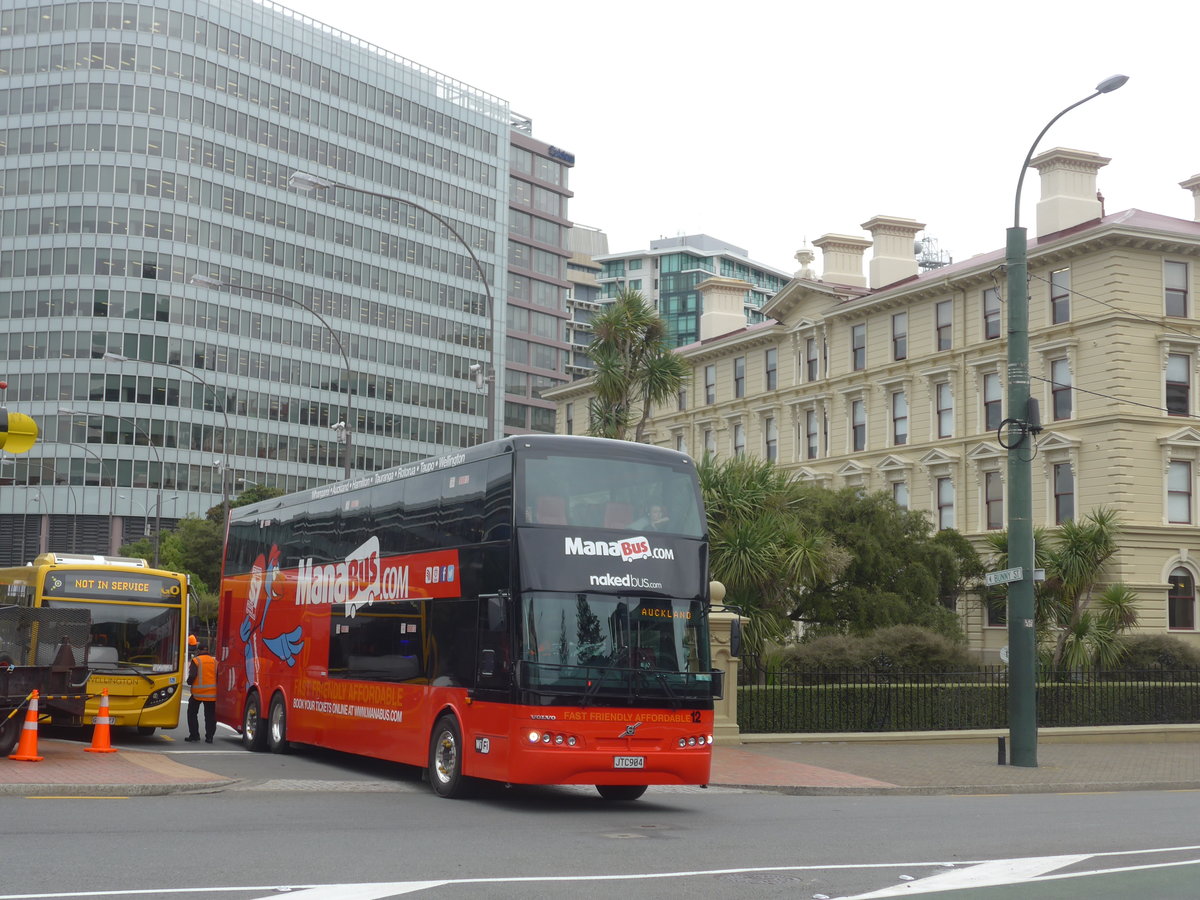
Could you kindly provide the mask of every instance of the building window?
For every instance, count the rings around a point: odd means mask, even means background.
[[[733,360],[733,370],[734,394],[735,398],[743,398],[745,395],[745,357],[738,357]]]
[[[777,352],[775,348],[768,348],[764,354],[764,359],[765,389],[769,391],[777,390]]]
[[[1051,361],[1051,391],[1053,416],[1054,420],[1060,420],[1069,419],[1072,414],[1072,397],[1071,374],[1068,360],[1064,358]]]
[[[983,397],[984,425],[986,431],[993,431],[998,429],[1002,420],[1002,402],[1000,377],[998,373],[986,373],[983,377]]]
[[[1189,461],[1171,460],[1168,468],[1167,491],[1167,502],[1168,522],[1175,524],[1191,524],[1193,520],[1192,513],[1192,466]]]
[[[573,435],[573,420],[574,404],[570,402],[565,405],[565,433],[569,435]]]
[[[1003,484],[1000,472],[986,472],[984,478],[985,507],[986,511],[986,528],[990,530],[1003,529],[1005,524],[1003,497]]]
[[[709,365],[705,367],[705,392],[706,404],[712,405],[716,400],[716,365]]]
[[[949,382],[940,382],[935,386],[937,433],[938,438],[946,438],[953,436],[953,399]]]
[[[985,600],[986,614],[986,627],[1007,627],[1007,598],[1006,594],[1002,596],[987,596]]]
[[[866,359],[866,324],[858,324],[851,327],[851,343],[852,367],[855,372],[865,369]]]
[[[893,444],[898,446],[907,444],[909,419],[906,392],[901,390],[892,393],[891,398],[892,424],[892,434]]]
[[[715,432],[711,429],[704,429],[704,447],[706,455],[716,455],[716,441]]]
[[[892,315],[892,352],[893,360],[903,360],[907,358],[907,342],[908,316],[906,312]]]
[[[909,509],[909,493],[907,481],[899,481],[892,484],[892,498],[896,505],[903,509]]]
[[[775,417],[767,417],[764,424],[765,446],[765,455],[767,460],[773,462],[777,460],[778,454],[778,435]]]
[[[1073,469],[1070,463],[1058,463],[1053,466],[1053,481],[1055,524],[1059,525],[1074,519],[1075,498]]]
[[[939,530],[955,528],[954,497],[954,486],[950,477],[938,477],[936,483],[938,526]]]
[[[1194,630],[1196,621],[1195,612],[1195,585],[1193,575],[1186,569],[1179,567],[1172,572],[1170,578],[1171,585],[1168,596],[1168,628],[1175,630]]]
[[[858,451],[866,450],[866,405],[864,400],[852,400],[851,409],[852,439],[852,451]]]
[[[995,288],[989,288],[983,291],[983,304],[984,336],[986,340],[999,339],[1001,332],[1001,308],[999,290]]]
[[[1061,269],[1052,272],[1050,278],[1050,296],[1051,318],[1052,324],[1061,324],[1070,321],[1070,306],[1069,269]]]
[[[953,302],[952,300],[937,302],[935,310],[936,332],[936,347],[938,351],[944,351],[952,348]]]
[[[676,451],[686,454],[688,452],[686,439],[681,433],[675,437],[675,447]]]
[[[1188,263],[1168,261],[1164,263],[1165,305],[1165,315],[1175,317],[1186,317],[1188,313]]]
[[[679,390],[677,400],[677,411],[686,411],[687,407],[687,392],[686,387],[681,387]]]
[[[816,338],[807,338],[805,345],[805,358],[806,380],[810,382],[817,380],[819,373],[819,367],[818,346]]]
[[[745,451],[745,433],[744,426],[739,423],[734,425],[733,429],[732,444],[733,454],[739,457],[744,455]]]
[[[1183,354],[1168,354],[1165,382],[1165,397],[1168,414],[1173,415],[1185,416],[1190,415],[1190,369],[1191,361],[1190,356]]]
[[[805,414],[806,454],[806,458],[811,460],[818,458],[819,452],[819,437],[818,418],[816,410],[807,410]]]

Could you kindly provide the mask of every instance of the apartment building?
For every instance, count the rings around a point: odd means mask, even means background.
[[[834,488],[885,491],[903,506],[926,511],[937,527],[952,527],[975,539],[1006,526],[1007,453],[997,441],[1007,396],[1004,249],[922,273],[914,256],[914,239],[926,226],[912,219],[878,215],[861,226],[871,237],[830,233],[813,242],[824,266],[818,277],[812,250],[800,251],[801,271],[763,307],[764,323],[733,328],[747,284],[718,276],[698,285],[705,309],[698,341],[679,349],[692,366],[692,382],[684,397],[655,411],[651,441],[692,453],[751,454],[776,460],[800,478]],[[1107,214],[1097,193],[1097,174],[1110,160],[1095,153],[1054,148],[1031,161],[1042,178],[1036,233],[1029,242],[1031,392],[1040,402],[1043,427],[1032,456],[1034,526],[1049,528],[1102,506],[1115,510],[1121,522],[1120,549],[1109,572],[1139,593],[1141,630],[1181,636],[1200,645],[1195,584],[1200,577],[1198,499],[1200,468],[1200,310],[1195,299],[1200,265],[1200,175],[1180,183],[1196,197],[1193,221],[1135,209]],[[971,644],[986,661],[995,661],[1007,638],[1003,610],[989,610],[973,599],[960,610]],[[586,410],[586,380],[555,392],[559,407]]]

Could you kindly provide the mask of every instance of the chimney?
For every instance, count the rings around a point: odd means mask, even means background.
[[[1103,215],[1101,203],[1097,198],[1096,172],[1112,160],[1091,152],[1074,150],[1058,147],[1036,156],[1030,163],[1031,167],[1036,168],[1041,176],[1041,198],[1037,206],[1037,236],[1042,236],[1098,219]]]
[[[1194,214],[1194,220],[1200,223],[1200,174],[1198,174],[1180,183],[1180,187],[1190,191],[1193,195],[1195,207]]]
[[[911,219],[877,215],[860,227],[872,234],[874,250],[869,266],[870,288],[878,289],[918,274],[918,263],[914,252],[915,236],[927,226]]]
[[[696,289],[700,297],[700,308],[699,339],[705,340],[731,332],[746,326],[747,322],[744,306],[747,293],[754,286],[744,280],[715,276],[700,283]]]
[[[871,241],[859,237],[829,233],[813,241],[813,245],[822,251],[823,259],[822,281],[838,284],[865,287],[867,283],[863,273],[862,263],[865,250],[871,246]]]

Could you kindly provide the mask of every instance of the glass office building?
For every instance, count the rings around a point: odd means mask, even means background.
[[[8,383],[5,406],[35,417],[42,434],[31,452],[0,461],[0,563],[28,561],[39,547],[101,554],[188,514],[197,515],[253,483],[298,490],[480,442],[500,407],[501,391],[478,391],[470,366],[503,371],[509,201],[510,113],[506,102],[275,5],[244,0],[147,0],[143,2],[9,2],[0,11],[0,377]],[[334,185],[311,193],[292,186],[294,173],[310,173]]]

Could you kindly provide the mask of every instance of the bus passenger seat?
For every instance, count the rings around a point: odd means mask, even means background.
[[[558,496],[543,496],[538,498],[535,513],[536,524],[562,525],[566,525],[565,502],[563,498]]]
[[[604,520],[604,528],[628,528],[632,521],[632,508],[629,504],[621,503],[609,503],[605,505]]]

